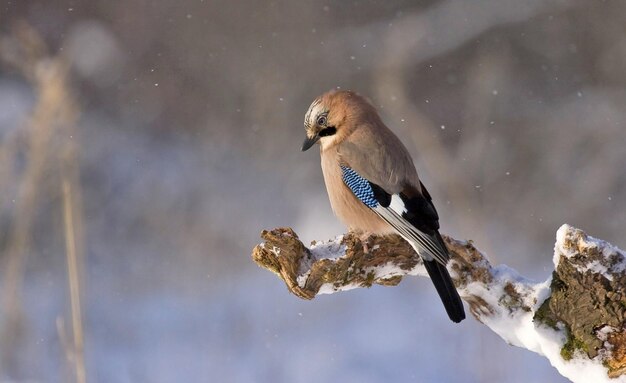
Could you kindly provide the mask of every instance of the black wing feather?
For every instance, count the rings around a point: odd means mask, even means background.
[[[404,218],[421,231],[430,235],[434,235],[436,231],[440,228],[439,223],[439,217],[432,203],[432,201],[423,195],[417,194],[412,197],[408,197],[405,193],[400,193],[400,197],[401,197],[407,210],[407,212],[403,214],[403,218]]]
[[[374,195],[374,196],[379,203],[384,207],[389,207],[389,206],[391,202],[391,195],[388,193],[381,187],[373,183],[368,181],[373,191]]]

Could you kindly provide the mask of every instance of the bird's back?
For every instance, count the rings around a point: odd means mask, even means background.
[[[377,114],[371,122],[363,123],[338,145],[338,150],[341,161],[357,171],[361,175],[384,189],[389,194],[399,193],[403,188],[410,186],[421,192],[420,181],[411,157],[407,149],[393,132],[383,124]]]

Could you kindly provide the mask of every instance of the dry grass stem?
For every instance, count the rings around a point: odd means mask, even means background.
[[[78,258],[76,244],[73,213],[73,205],[71,185],[67,177],[63,177],[62,184],[63,193],[64,221],[68,275],[70,295],[72,326],[73,334],[74,362],[77,382],[82,383],[86,382],[86,377],[84,363],[84,337],[83,332],[81,308]]]

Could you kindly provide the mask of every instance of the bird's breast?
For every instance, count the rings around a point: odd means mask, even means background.
[[[334,213],[341,221],[351,229],[368,233],[379,234],[386,234],[394,232],[390,225],[389,225],[362,202],[356,198],[352,192],[343,182],[338,153],[334,150],[328,150],[321,153],[321,165],[326,186],[331,206]]]

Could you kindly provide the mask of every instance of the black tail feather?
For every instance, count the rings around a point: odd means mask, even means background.
[[[445,266],[434,260],[428,261],[424,259],[424,264],[427,271],[442,301],[446,311],[449,317],[453,322],[458,323],[464,319],[465,319],[465,314],[463,304],[457,291]]]

